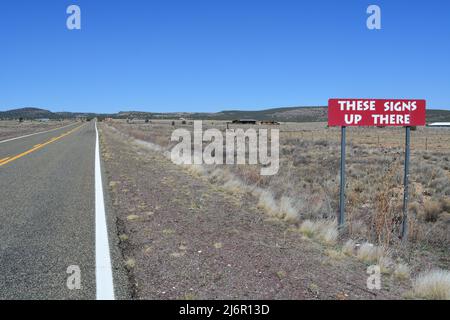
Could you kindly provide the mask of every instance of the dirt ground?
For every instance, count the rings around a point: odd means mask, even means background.
[[[388,275],[382,275],[382,290],[367,290],[367,265],[351,257],[338,254],[334,250],[302,236],[296,229],[281,221],[269,218],[257,208],[257,200],[248,194],[232,194],[202,177],[188,172],[185,168],[177,166],[150,145],[146,146],[123,134],[106,124],[100,124],[102,159],[105,167],[113,209],[116,215],[125,267],[128,271],[132,297],[139,299],[399,299],[410,287],[410,281],[399,282]]]
[[[5,120],[0,120],[0,141],[5,140],[19,136],[31,134],[38,132],[45,131],[68,125],[71,121],[50,121],[46,122],[32,121],[26,121],[19,123],[19,121]]]
[[[448,270],[450,266],[448,254],[450,247],[450,137],[448,128],[419,127],[411,131],[411,155],[409,209],[409,240],[406,247],[400,238],[403,198],[403,175],[405,132],[403,128],[347,128],[347,145],[346,222],[349,238],[361,243],[367,242],[384,247],[394,262],[408,263],[412,276],[436,268]],[[258,166],[243,165],[239,166],[215,166],[227,173],[228,181],[221,181],[226,184],[267,190],[268,194],[261,194],[260,201],[269,203],[270,211],[279,212],[283,198],[288,200],[300,220],[335,219],[339,204],[340,128],[328,128],[325,123],[282,123],[278,126],[259,125],[255,126],[227,124],[223,121],[203,121],[203,129],[215,128],[224,132],[228,125],[230,129],[241,128],[245,129],[277,128],[280,133],[280,168],[278,174],[271,176],[260,176]],[[142,120],[117,120],[107,123],[113,128],[137,139],[157,144],[167,151],[176,143],[169,141],[174,129],[182,128],[192,132],[192,121],[153,119],[147,123]],[[211,168],[206,175],[212,178],[215,168]]]

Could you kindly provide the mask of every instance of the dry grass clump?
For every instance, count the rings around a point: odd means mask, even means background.
[[[356,242],[354,240],[350,239],[349,240],[348,239],[344,245],[343,244],[342,251],[343,253],[349,256],[354,255],[356,251],[355,250],[356,246]]]
[[[131,258],[128,258],[125,262],[125,267],[129,270],[133,269],[135,267],[136,263],[135,259]]]
[[[377,261],[377,264],[380,268],[381,273],[386,274],[391,273],[391,272],[394,268],[394,264],[392,260],[388,255],[384,254],[385,255],[380,256]]]
[[[446,212],[450,212],[450,198],[441,198],[440,201],[442,211]]]
[[[133,214],[129,215],[127,217],[128,222],[129,221],[134,221],[140,219],[140,216]]]
[[[128,235],[124,234],[120,234],[122,235],[119,235],[119,238],[121,242],[127,241],[129,239]]]
[[[429,200],[424,203],[424,208],[423,212],[420,216],[424,221],[429,222],[433,222],[437,221],[443,209],[442,203],[441,202],[432,200]]]
[[[251,166],[249,165],[247,166],[243,166],[243,168],[241,168],[240,176],[246,184],[251,185],[258,185],[262,179],[262,176],[260,175],[260,171],[259,167],[255,166]]]
[[[294,223],[299,221],[299,214],[293,203],[292,199],[286,196],[281,197],[278,203],[277,202],[271,191],[260,189],[259,188],[253,190],[255,194],[259,194],[258,208],[260,208],[267,212],[270,216],[285,220],[285,221]]]
[[[320,220],[316,221],[306,220],[301,224],[299,231],[304,235],[310,238],[316,238],[321,242],[325,244],[331,245],[335,244],[338,238],[337,222],[334,220]]]
[[[247,188],[246,187],[240,180],[235,179],[231,179],[226,182],[225,183],[223,186],[224,189],[229,192],[235,194],[237,194],[245,192]]]
[[[275,217],[282,218],[279,214],[279,212],[277,204],[273,195],[271,191],[263,190],[260,194],[258,204],[258,208],[260,208],[267,212],[270,215]]]
[[[375,193],[375,198],[373,199],[375,203],[375,211],[371,218],[372,222],[371,223],[373,231],[379,244],[387,246],[391,243],[392,239],[395,239],[395,234],[397,229],[397,223],[401,220],[400,212],[397,207],[400,204],[402,191],[396,189],[399,182],[399,178],[398,174],[401,170],[399,168],[399,161],[392,163],[387,169],[384,174],[384,178],[380,181],[381,183],[379,191]]]
[[[358,250],[357,253],[356,257],[361,261],[369,263],[375,263],[379,261],[381,257],[383,257],[384,253],[384,249],[381,247],[376,246],[370,243],[366,242],[361,245]]]
[[[331,258],[335,260],[341,260],[345,258],[345,254],[342,252],[337,250],[331,249],[329,249],[325,251],[325,254]]]
[[[305,220],[301,225],[299,229],[300,232],[305,236],[309,238],[313,238],[314,234],[315,234],[317,229],[316,225],[313,221],[309,220]]]
[[[209,173],[208,177],[210,182],[213,183],[224,183],[229,180],[229,174],[228,172],[221,169],[216,168]]]
[[[202,176],[206,174],[206,170],[205,170],[204,166],[200,165],[186,165],[185,167],[189,173],[193,175],[198,177]]]
[[[298,222],[299,218],[299,214],[297,210],[295,208],[293,204],[293,202],[291,198],[284,196],[280,199],[279,211],[280,215],[282,215],[285,221],[292,222]]]
[[[157,144],[147,141],[143,140],[146,138],[144,137],[137,137],[136,135],[132,135],[138,140],[133,141],[136,145],[141,146],[150,150],[158,152],[162,152],[164,150],[163,147]]]
[[[385,274],[391,273],[394,269],[397,270],[399,278],[402,277],[401,273],[406,273],[405,268],[409,270],[408,266],[403,264],[395,265],[390,256],[390,253],[382,247],[376,246],[370,243],[363,243],[362,245],[358,246],[354,240],[349,239],[342,248],[343,253],[350,256],[356,254],[357,259],[364,262],[369,263],[376,263],[380,267],[380,271]]]
[[[450,272],[445,270],[433,270],[431,271],[422,273],[414,280],[413,285],[413,296],[417,298],[423,299],[438,300],[450,300]]]
[[[319,223],[318,232],[318,239],[322,242],[326,244],[332,245],[336,243],[339,235],[337,228],[337,224],[336,220],[324,220]]]
[[[398,280],[405,280],[409,279],[410,275],[410,269],[408,265],[403,263],[400,263],[396,265],[396,266],[393,273],[394,277]]]

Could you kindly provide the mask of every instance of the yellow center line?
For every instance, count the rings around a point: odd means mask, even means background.
[[[5,157],[7,158],[0,159],[0,164],[5,161],[9,159],[11,157]]]
[[[6,158],[1,160],[0,163],[0,167],[5,165],[22,157],[42,148],[66,136],[74,132],[84,126],[85,125],[82,125],[78,127],[65,133],[57,137],[55,137],[44,143],[36,145],[32,148],[26,151],[15,156]]]

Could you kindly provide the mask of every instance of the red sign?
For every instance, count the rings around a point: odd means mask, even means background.
[[[328,125],[331,126],[424,126],[426,123],[426,100],[375,99],[330,99],[328,105]]]

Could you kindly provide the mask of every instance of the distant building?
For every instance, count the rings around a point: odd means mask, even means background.
[[[429,127],[450,127],[450,122],[436,122],[434,123],[428,124]]]
[[[280,125],[280,123],[276,121],[272,120],[264,120],[260,122],[260,124],[265,125]]]
[[[87,120],[87,117],[83,115],[78,115],[74,118],[76,118],[76,120],[81,121],[83,122]]]
[[[44,118],[35,119],[39,122],[47,122],[51,119],[45,118]]]
[[[240,119],[238,120],[233,120],[232,123],[235,124],[251,124],[255,125],[257,124],[257,120],[251,119]]]

